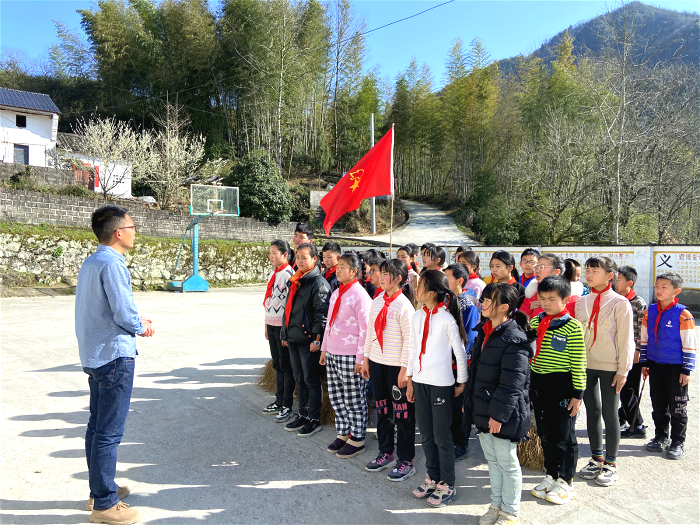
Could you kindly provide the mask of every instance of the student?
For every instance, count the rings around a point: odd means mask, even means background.
[[[527,288],[528,284],[535,279],[535,267],[540,256],[541,255],[539,251],[533,248],[526,248],[521,255],[520,266],[523,272],[519,279],[520,284]]]
[[[269,251],[269,260],[275,268],[268,279],[268,283],[263,303],[265,311],[265,337],[268,341],[270,349],[273,367],[276,374],[276,388],[275,401],[261,411],[265,414],[276,414],[275,421],[279,423],[287,421],[291,417],[295,387],[294,375],[290,359],[289,346],[282,346],[281,333],[288,293],[287,282],[294,272],[288,262],[291,250],[287,242],[283,240],[276,240],[271,243]]]
[[[535,277],[526,288],[525,293],[525,299],[519,309],[530,318],[540,314],[543,310],[537,292],[539,284],[546,277],[555,275],[559,275],[564,272],[565,266],[563,261],[560,256],[552,253],[545,253],[540,256],[535,267]],[[578,298],[582,292],[582,287],[580,283],[570,283],[571,292],[570,295],[570,301],[566,308],[573,317],[575,313],[575,305]]]
[[[405,246],[410,250],[410,254],[414,259],[416,268],[413,268],[419,275],[421,271],[421,267],[417,259],[419,254],[421,253],[420,249],[417,244],[413,243],[407,243]]]
[[[629,427],[621,431],[621,437],[642,438],[646,437],[646,427],[639,406],[639,400],[641,381],[641,366],[639,362],[641,349],[641,332],[642,322],[647,305],[643,298],[637,295],[633,288],[638,276],[636,270],[629,266],[621,266],[617,277],[618,293],[627,298],[631,305],[633,314],[635,351],[634,364],[627,376],[627,380],[620,394],[621,405],[618,411],[621,426]]]
[[[415,312],[412,319],[411,343],[406,374],[408,381],[407,395],[409,402],[415,402],[417,419],[420,429],[422,445],[426,460],[427,474],[424,483],[412,492],[415,498],[427,498],[427,504],[432,507],[442,507],[452,502],[456,498],[455,475],[455,457],[451,430],[454,398],[462,395],[467,377],[466,356],[464,346],[467,341],[457,298],[450,289],[447,277],[438,270],[423,270],[418,289],[418,299],[423,305],[422,309]],[[452,370],[453,357],[457,367],[456,381]]]
[[[668,448],[666,455],[669,459],[679,460],[683,457],[687,423],[688,384],[690,380],[690,373],[694,370],[697,348],[694,318],[685,306],[679,303],[676,296],[681,293],[683,284],[682,278],[677,273],[663,273],[657,277],[654,289],[657,303],[651,305],[644,315],[641,336],[641,354],[642,374],[649,377],[655,434],[654,439],[646,445],[646,450],[653,452],[661,452]],[[669,422],[671,430],[669,438]]]
[[[342,459],[354,457],[365,452],[365,439],[368,415],[367,406],[367,379],[362,378],[361,371],[370,310],[372,302],[357,279],[362,263],[357,255],[349,253],[341,256],[337,262],[336,274],[340,285],[332,294],[329,305],[329,315],[321,348],[320,364],[326,366],[329,400],[335,412],[335,424],[338,437],[327,447],[327,451]]]
[[[530,371],[528,361],[534,354],[533,343],[524,330],[527,325],[527,319],[522,313],[515,312],[519,299],[516,288],[506,283],[493,283],[486,286],[482,295],[482,315],[487,321],[477,325],[477,337],[472,348],[472,358],[469,367],[464,406],[479,432],[478,436],[488,465],[491,488],[491,504],[486,514],[479,519],[480,525],[514,525],[519,523],[520,505],[522,485],[522,473],[517,454],[517,444],[527,436],[530,428],[530,402],[529,397]]]
[[[379,268],[381,264],[385,259],[382,253],[379,250],[371,249],[366,251],[360,256],[363,263],[365,272],[365,280],[363,284],[366,291],[372,299],[376,298],[382,291],[379,282]]]
[[[600,486],[611,486],[620,478],[615,468],[620,438],[620,428],[618,414],[620,394],[633,363],[634,355],[633,316],[629,301],[617,294],[617,266],[610,257],[590,257],[586,262],[585,278],[593,293],[578,299],[575,309],[576,317],[584,326],[584,340],[587,351],[587,382],[583,400],[586,408],[588,432],[592,458],[586,466],[578,472],[582,479],[594,479]],[[603,455],[603,434],[601,415],[605,425],[605,455]]]
[[[509,284],[516,288],[519,298],[519,302],[516,307],[520,308],[525,297],[525,289],[523,285],[519,283],[519,275],[515,267],[515,259],[509,252],[502,250],[493,253],[490,262],[491,278],[496,282]]]
[[[377,429],[379,452],[376,458],[366,465],[365,469],[370,472],[379,472],[393,464],[396,450],[397,461],[387,478],[398,483],[415,474],[413,463],[415,452],[415,407],[406,397],[408,356],[411,337],[411,316],[415,312],[410,289],[407,283],[408,267],[397,258],[381,263],[381,276],[384,293],[372,302],[368,326],[368,334],[365,341],[362,377],[372,379],[374,400],[378,418]],[[397,438],[394,444],[395,424],[397,428]]]
[[[340,284],[338,279],[335,274],[338,260],[342,253],[340,246],[336,242],[330,241],[323,246],[322,253],[324,269],[323,275],[329,283],[332,292],[339,288]]]
[[[479,321],[479,309],[475,306],[467,292],[463,287],[468,278],[468,271],[464,265],[457,263],[447,267],[444,272],[448,280],[449,288],[457,298],[461,315],[461,321],[464,327],[467,339],[466,348],[467,362],[469,362],[469,352],[476,336],[475,328]],[[455,455],[455,461],[466,457],[468,446],[468,441],[471,430],[471,421],[464,422],[463,411],[464,392],[454,399],[451,429]],[[452,366],[456,381],[457,367],[456,361]]]
[[[303,223],[297,223],[295,228],[292,243],[295,253],[302,244],[313,243],[314,234],[313,229],[309,224]]]
[[[397,258],[405,263],[408,267],[408,281],[415,296],[415,284],[417,283],[420,270],[415,260],[416,256],[415,256],[411,247],[407,245],[400,247],[397,251]]]
[[[567,503],[576,497],[573,481],[578,457],[578,445],[576,435],[576,419],[586,384],[586,352],[583,340],[583,328],[580,322],[571,316],[567,307],[570,302],[571,288],[569,281],[558,275],[545,277],[538,285],[538,295],[543,311],[531,319],[530,327],[536,332],[536,352],[530,363],[531,373],[530,390],[534,392],[533,407],[538,435],[542,444],[546,474],[545,479],[531,491],[532,495],[559,505]]]
[[[576,286],[572,283],[580,283],[582,286],[583,290],[580,296],[584,296],[590,294],[590,289],[585,283],[581,283],[580,282],[581,276],[581,264],[577,260],[573,259],[564,259],[565,266],[564,277],[569,280],[572,284],[572,286]],[[572,289],[574,292],[575,290],[573,287]]]
[[[330,286],[320,273],[318,265],[318,252],[315,244],[303,243],[297,249],[296,257],[298,269],[288,281],[288,295],[280,337],[283,345],[288,346],[295,379],[298,387],[299,401],[299,412],[296,418],[285,426],[286,431],[297,431],[298,437],[307,437],[321,431],[320,416],[322,397],[320,358],[320,351],[326,323],[330,293]]]
[[[432,243],[426,243],[421,247],[421,251],[423,263],[423,271],[428,270],[436,270],[441,271],[445,265],[446,255],[445,250],[441,247],[439,247]]]
[[[481,278],[479,274],[480,259],[477,253],[470,249],[464,250],[456,257],[458,262],[465,265],[469,273],[467,282],[465,283],[464,288],[470,297],[477,302],[477,306],[480,311],[481,305],[478,301],[486,285],[486,284]]]

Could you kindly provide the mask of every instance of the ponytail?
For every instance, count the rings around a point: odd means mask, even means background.
[[[421,275],[419,286],[423,286],[425,291],[434,292],[438,303],[444,301],[446,308],[454,318],[458,326],[460,337],[465,344],[468,341],[459,305],[458,297],[450,290],[448,280],[443,272],[435,270],[425,270]]]

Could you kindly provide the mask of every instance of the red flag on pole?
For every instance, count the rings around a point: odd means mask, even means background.
[[[344,214],[359,208],[363,199],[373,197],[393,194],[393,156],[394,128],[392,124],[392,127],[373,148],[369,150],[355,166],[345,174],[332,190],[321,200],[320,204],[326,214],[323,226],[328,236],[332,226]]]

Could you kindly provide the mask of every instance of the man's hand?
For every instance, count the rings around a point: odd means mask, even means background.
[[[321,355],[319,360],[319,364],[321,365],[325,365],[326,363],[326,352],[322,350]]]
[[[573,417],[577,415],[578,414],[581,402],[581,399],[573,399],[572,397],[569,404],[567,409],[570,411],[570,416]]]
[[[465,388],[465,383],[462,383],[456,387],[455,388],[454,397],[457,397],[463,393]]]
[[[619,374],[616,374],[613,381],[611,386],[615,387],[616,392],[618,395],[621,391],[623,387],[626,382],[627,377]]]
[[[490,417],[489,422],[489,433],[494,434],[500,432],[502,424]]]
[[[144,337],[149,337],[153,336],[155,332],[153,327],[152,325],[152,321],[145,318],[146,317],[141,317],[142,324],[143,324],[145,329],[142,333],[138,334],[139,336]]]
[[[406,388],[408,381],[406,375],[406,367],[401,367],[400,372],[398,377],[397,386],[400,388]]]
[[[689,383],[690,379],[690,376],[682,373],[680,374],[679,383],[682,385],[680,386],[685,386]]]
[[[368,379],[370,378],[370,374],[368,361],[369,361],[367,357],[365,357],[361,366],[361,374],[364,379]]]

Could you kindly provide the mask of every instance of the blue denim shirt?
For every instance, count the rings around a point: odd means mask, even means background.
[[[79,272],[76,292],[75,315],[75,327],[82,367],[98,368],[120,357],[133,357],[137,356],[135,337],[145,330],[134,303],[130,275],[125,263],[125,257],[110,247],[100,244],[95,252],[85,260]]]

